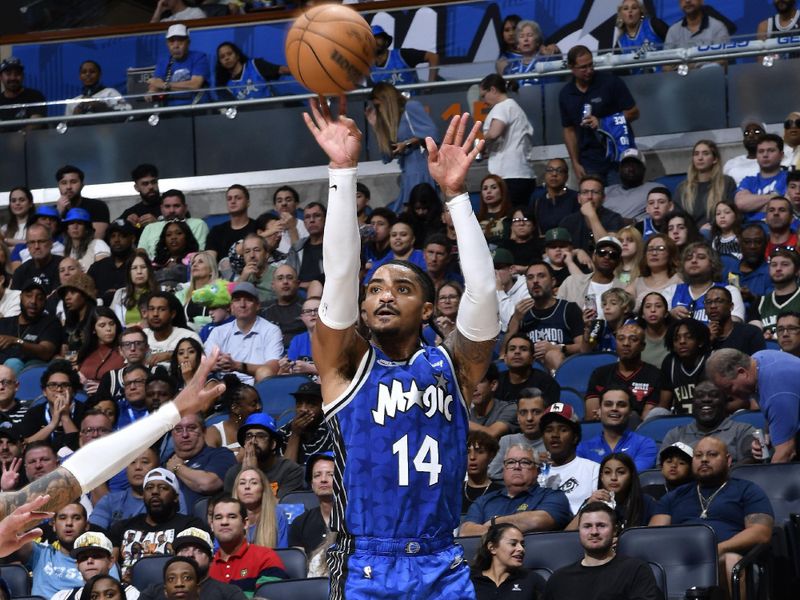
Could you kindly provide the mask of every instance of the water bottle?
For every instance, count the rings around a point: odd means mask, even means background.
[[[766,440],[766,437],[762,429],[755,429],[753,432],[753,436],[759,443],[761,447],[762,451],[762,462],[769,462],[771,452]]]

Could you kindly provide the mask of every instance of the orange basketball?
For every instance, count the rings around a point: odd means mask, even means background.
[[[338,4],[324,4],[312,7],[297,18],[288,33],[285,45],[287,64],[293,76],[307,89],[321,95],[336,95],[353,89],[362,84],[369,72],[374,60],[375,50],[375,41],[370,27],[361,15],[351,8]]]

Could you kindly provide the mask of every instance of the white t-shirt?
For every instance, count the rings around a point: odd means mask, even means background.
[[[521,107],[514,100],[509,98],[493,106],[486,118],[483,128],[484,133],[488,132],[492,121],[496,119],[506,124],[503,134],[493,142],[489,151],[488,168],[489,172],[503,178],[522,179],[530,179],[535,177],[533,166],[533,127]]]
[[[277,249],[284,254],[288,254],[291,249],[293,243],[288,231],[284,231],[281,237],[281,241]],[[298,240],[308,236],[308,232],[304,225],[303,221],[300,219],[296,219],[296,227],[298,235]]]
[[[152,354],[164,352],[173,352],[179,341],[186,337],[190,337],[202,343],[197,333],[189,329],[175,327],[168,338],[161,341],[156,341],[153,331],[149,328],[144,329],[149,347]],[[169,368],[169,360],[157,364]]]
[[[728,160],[723,167],[723,173],[733,178],[738,186],[744,177],[757,175],[759,171],[759,167],[756,159],[750,159],[745,155],[740,155]]]
[[[598,318],[604,318],[604,313],[602,307],[602,302],[601,297],[604,292],[612,288],[613,284],[613,281],[606,284],[598,283],[590,280],[589,285],[586,291],[589,294],[595,294],[596,307]]]
[[[97,255],[104,255],[103,258],[110,255],[110,248],[106,242],[100,239],[93,239],[89,244],[85,253],[82,258],[78,258],[77,253],[74,249],[69,256],[78,260],[84,272],[88,272],[89,268],[97,259]]]
[[[567,495],[572,513],[576,514],[585,500],[596,490],[600,467],[598,463],[583,458],[577,457],[567,464],[560,466],[550,465],[549,468],[542,466],[539,477],[539,486],[563,491]]]

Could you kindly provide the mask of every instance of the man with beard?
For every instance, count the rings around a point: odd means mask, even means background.
[[[172,439],[175,453],[164,464],[165,468],[173,472],[177,477],[180,487],[177,491],[183,492],[188,507],[193,507],[201,498],[213,496],[223,488],[223,478],[230,467],[236,464],[235,454],[225,447],[209,447],[205,441],[205,423],[201,414],[185,415],[172,430]]]
[[[782,312],[791,311],[800,311],[800,295],[797,280],[797,275],[800,268],[800,257],[793,251],[778,248],[769,259],[769,276],[774,288],[771,292],[765,294],[758,302],[758,310],[760,322],[765,336],[770,339],[775,336],[778,315]]]
[[[71,555],[75,560],[84,584],[94,577],[100,575],[109,575],[113,570],[115,579],[117,570],[113,557],[113,547],[111,541],[102,533],[94,531],[87,531],[78,537],[74,543]],[[63,589],[55,594],[50,600],[77,600],[81,597],[84,587],[84,586]],[[125,595],[125,600],[137,600],[139,596],[139,591],[131,585],[122,584]]]
[[[298,293],[300,283],[296,271],[290,266],[285,264],[277,267],[272,278],[272,285],[275,301],[260,312],[261,317],[279,326],[283,335],[283,346],[287,349],[292,338],[306,330],[306,326],[300,318],[304,299]]]
[[[557,227],[563,218],[579,210],[579,205],[576,191],[568,188],[566,184],[569,177],[569,169],[566,161],[562,158],[554,158],[547,161],[545,168],[544,185],[536,189],[533,196],[535,219],[541,233]]]
[[[732,465],[752,462],[751,444],[753,439],[752,434],[754,429],[750,424],[735,421],[728,416],[726,408],[726,398],[711,381],[703,381],[695,386],[692,404],[692,414],[694,422],[673,428],[666,434],[661,445],[661,452],[679,441],[693,448],[703,438],[711,436],[722,441],[727,447],[732,459]]]
[[[300,385],[292,395],[296,401],[294,418],[279,429],[278,432],[283,441],[281,452],[283,456],[301,465],[306,465],[310,457],[323,453],[333,451],[333,441],[328,426],[323,420],[321,389],[319,383],[309,382]]]
[[[765,209],[766,213],[766,222],[769,232],[769,238],[765,253],[765,256],[768,260],[775,248],[786,248],[792,250],[796,250],[798,243],[798,237],[796,232],[792,231],[792,226],[794,217],[792,205],[788,198],[781,196],[775,196],[767,204]]]
[[[0,62],[0,83],[2,83],[3,91],[0,95],[0,107],[20,104],[44,103],[46,100],[40,91],[23,86],[24,66],[18,58],[10,57]],[[39,118],[47,115],[47,106],[42,105],[38,106],[28,106],[4,109],[0,108],[0,121],[33,118]]]
[[[608,209],[620,214],[624,219],[640,221],[644,218],[647,196],[652,189],[660,186],[656,182],[645,182],[646,174],[646,160],[644,154],[636,148],[630,148],[622,153],[619,164],[619,177],[620,183],[609,186],[606,190],[604,206]]]
[[[738,186],[735,197],[736,204],[742,213],[743,221],[748,222],[760,222],[764,220],[765,216],[764,210],[767,203],[775,195],[781,196],[785,195],[787,186],[787,172],[782,169],[784,143],[781,137],[775,134],[763,134],[758,141],[756,154],[759,170],[755,175],[745,177]]]
[[[798,164],[798,159],[800,156],[800,112],[793,111],[788,114],[784,123],[784,130],[783,139],[785,146],[784,158],[781,165],[789,171],[797,169]]]
[[[155,468],[145,475],[143,489],[143,500],[147,512],[119,522],[111,528],[109,536],[113,544],[115,560],[121,565],[123,578],[130,581],[130,570],[139,559],[149,556],[168,554],[172,553],[171,545],[179,531],[192,527],[205,529],[203,522],[196,517],[178,513],[179,484],[174,474],[163,468]]]
[[[52,254],[53,243],[52,232],[46,227],[40,224],[33,224],[26,230],[26,246],[30,253],[31,259],[24,262],[14,272],[11,285],[12,289],[21,290],[23,285],[33,279],[37,280],[45,294],[49,295],[57,286],[59,281],[59,264],[64,257]]]
[[[599,413],[602,430],[596,437],[581,441],[577,449],[577,456],[599,463],[610,453],[626,453],[634,462],[638,472],[653,468],[655,464],[657,450],[654,440],[636,433],[629,428],[633,409],[634,395],[627,386],[608,387],[600,396]]]
[[[534,346],[529,338],[520,332],[506,338],[505,345],[505,362],[508,369],[499,375],[496,397],[501,400],[516,403],[520,397],[521,391],[526,388],[536,388],[540,390],[547,404],[551,404],[559,400],[561,388],[559,384],[547,373],[539,369],[533,369],[534,355]]]
[[[146,250],[151,257],[155,256],[155,250],[162,231],[166,224],[172,220],[185,220],[197,242],[200,250],[204,250],[209,232],[208,226],[203,219],[190,217],[186,198],[182,191],[175,189],[169,189],[161,195],[160,212],[161,219],[146,226],[141,232],[138,243],[138,247]]]
[[[588,351],[583,335],[584,326],[581,310],[577,304],[561,299],[556,299],[552,293],[555,282],[552,270],[549,265],[543,262],[530,264],[525,274],[530,298],[521,301],[517,304],[514,314],[510,320],[506,335],[509,339],[517,332],[527,335],[534,344],[534,358],[541,361],[549,370],[555,370],[563,361],[565,356]]]
[[[245,596],[238,587],[217,581],[208,576],[210,564],[213,553],[211,537],[206,531],[192,527],[179,532],[172,544],[175,555],[194,559],[197,564],[199,572],[198,584],[200,597],[204,600],[245,600]],[[142,590],[139,596],[139,600],[162,600],[166,597],[163,582],[156,582]]]
[[[141,164],[134,168],[131,174],[135,190],[140,196],[140,202],[126,209],[118,218],[127,222],[131,225],[140,229],[151,223],[156,222],[161,215],[160,204],[160,193],[158,183],[159,175],[157,167],[151,164]]]
[[[21,452],[21,438],[19,433],[11,421],[4,421],[0,423],[0,466],[6,470],[12,470],[14,460],[20,460]]]
[[[723,348],[737,348],[750,355],[767,347],[761,329],[751,324],[732,321],[731,313],[733,306],[732,296],[727,288],[719,286],[714,286],[706,293],[705,300],[706,314],[709,320],[708,325],[712,350]]]
[[[137,231],[135,227],[125,220],[117,219],[108,226],[107,233],[107,241],[110,248],[111,255],[93,263],[88,270],[88,275],[95,281],[98,295],[102,297],[104,306],[110,306],[113,296],[117,289],[124,287],[126,275],[124,265],[133,252]]]
[[[568,215],[559,223],[559,227],[566,229],[576,247],[591,253],[595,245],[595,240],[608,237],[608,232],[619,231],[625,224],[623,218],[617,213],[604,207],[605,193],[605,182],[600,176],[590,174],[581,178],[579,185],[578,198],[580,209]]]
[[[55,317],[45,314],[46,289],[37,279],[30,279],[23,285],[20,300],[21,312],[17,317],[0,318],[0,362],[18,373],[30,361],[45,362],[52,360],[61,347],[63,335],[63,329],[60,323]]]
[[[730,35],[724,23],[720,20],[710,15],[704,5],[704,0],[679,0],[680,8],[684,15],[682,19],[670,26],[665,39],[664,47],[668,49],[674,48],[693,47],[700,45],[725,43],[729,41]]]
[[[696,482],[687,483],[662,497],[649,525],[656,526],[691,524],[700,524],[710,526],[716,536],[720,570],[720,581],[730,582],[731,569],[753,547],[759,544],[769,544],[771,540],[774,518],[770,501],[764,491],[756,483],[731,477],[730,470],[732,459],[724,442],[711,435],[700,440],[695,446],[692,467]]]
[[[287,258],[287,264],[293,267],[298,274],[301,288],[306,289],[313,280],[322,280],[324,276],[322,264],[322,248],[326,215],[325,206],[318,202],[311,202],[304,209],[303,221],[309,236],[301,239],[293,244]]]
[[[279,267],[277,263],[270,260],[271,254],[274,249],[271,244],[276,236],[260,235],[253,232],[245,236],[242,242],[241,249],[243,264],[241,271],[236,281],[252,283],[258,291],[258,298],[261,303],[268,304],[274,300],[276,293],[274,283],[274,278],[276,271]],[[267,227],[272,228],[268,223]]]
[[[573,564],[556,570],[547,582],[543,600],[558,600],[570,598],[617,600],[636,598],[640,600],[662,600],[664,596],[658,587],[649,565],[640,559],[618,555],[615,550],[617,534],[617,519],[615,511],[604,502],[590,502],[580,511],[578,521],[579,540],[584,550],[584,558]]]
[[[770,279],[768,262],[765,258],[767,242],[767,236],[761,224],[753,223],[743,227],[740,236],[742,258],[737,265],[735,260],[732,268],[728,265],[728,261],[723,256],[723,262],[726,266],[726,271],[723,275],[723,279],[730,280],[732,276],[738,277],[742,297],[746,302],[751,303],[759,296],[764,296],[773,290],[773,284]]]
[[[262,471],[271,483],[274,491],[279,500],[287,494],[304,488],[304,469],[295,462],[278,454],[277,449],[280,439],[280,434],[274,420],[270,415],[263,413],[256,413],[249,416],[239,429],[237,435],[237,440],[244,450],[242,463],[233,465],[224,476],[224,488],[226,492],[232,490],[236,477],[240,470],[251,468],[256,468]]]
[[[594,268],[591,273],[570,275],[559,287],[557,297],[579,305],[584,305],[586,296],[595,295],[595,311],[599,318],[603,318],[601,299],[602,294],[606,291],[613,288],[624,288],[625,284],[615,277],[615,271],[621,260],[622,245],[615,237],[607,236],[597,240],[594,250],[592,259]]]
[[[107,204],[99,200],[82,197],[85,177],[84,172],[75,165],[63,165],[56,173],[55,177],[60,195],[56,205],[59,214],[63,219],[70,208],[82,208],[89,213],[94,231],[94,238],[102,240],[105,236],[106,230],[110,221],[108,208]]]
[[[796,4],[795,0],[772,0],[776,10],[776,14],[760,22],[757,29],[757,35],[759,39],[764,40],[782,36],[791,35],[800,29],[800,12],[796,8]]]
[[[144,329],[150,351],[150,355],[146,359],[148,365],[152,367],[158,365],[168,368],[171,357],[177,345],[183,338],[190,337],[200,342],[199,336],[193,331],[187,328],[177,327],[172,324],[176,314],[171,298],[171,293],[158,291],[152,293],[147,302],[147,310],[146,319],[148,327]]]
[[[742,129],[743,137],[742,142],[747,154],[737,156],[730,159],[724,164],[723,173],[733,178],[737,185],[747,176],[756,175],[758,171],[758,163],[756,159],[756,153],[759,137],[765,133],[765,125],[760,122],[752,120],[747,120],[742,125]]]

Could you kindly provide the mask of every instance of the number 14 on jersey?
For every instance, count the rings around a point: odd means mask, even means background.
[[[429,479],[428,486],[437,485],[442,468],[439,460],[438,440],[426,435],[411,462],[418,473],[429,473]],[[409,459],[408,434],[404,436],[395,442],[392,447],[393,454],[398,455],[399,486],[409,486]]]

